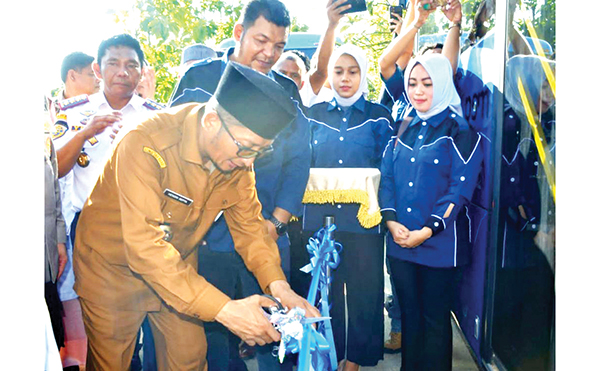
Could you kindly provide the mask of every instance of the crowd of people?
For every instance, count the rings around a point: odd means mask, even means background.
[[[310,318],[320,314],[305,298],[311,277],[298,269],[310,262],[305,246],[327,216],[334,216],[336,241],[342,243],[341,263],[334,273],[330,294],[332,325],[339,368],[348,371],[378,364],[385,352],[402,352],[402,370],[450,370],[452,366],[452,337],[450,308],[457,269],[467,263],[470,242],[467,207],[478,183],[483,161],[482,137],[464,117],[455,81],[459,58],[462,11],[460,0],[450,0],[441,8],[450,25],[445,43],[412,54],[416,33],[436,9],[429,0],[412,1],[405,16],[394,14],[393,38],[378,62],[388,101],[373,102],[368,99],[367,52],[350,43],[335,47],[336,30],[349,5],[327,0],[328,25],[310,62],[300,51],[284,51],[292,18],[279,0],[250,0],[233,29],[234,46],[220,55],[202,44],[192,45],[182,51],[181,74],[168,102],[153,101],[156,80],[137,39],[125,33],[102,41],[96,58],[77,52],[65,57],[60,73],[65,87],[55,98],[47,98],[46,185],[46,299],[63,369],[118,370],[243,370],[245,356],[255,352],[260,370],[293,370],[294,356],[281,363],[273,354],[280,335],[269,323],[262,308],[274,303],[262,293],[272,295],[287,308],[302,307]],[[343,188],[325,203],[304,200],[309,178],[318,187],[354,179],[371,181],[374,168],[378,175],[372,195],[380,207],[375,216],[361,217],[361,201],[347,199]],[[384,341],[384,268],[386,264],[392,281],[394,310],[390,340]],[[328,170],[313,178],[313,168]]]

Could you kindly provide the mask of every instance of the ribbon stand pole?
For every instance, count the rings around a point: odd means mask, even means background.
[[[329,295],[331,280],[331,269],[335,269],[339,264],[339,251],[335,248],[342,245],[336,243],[333,237],[335,226],[333,217],[327,216],[325,220],[325,226],[309,242],[307,249],[312,256],[311,263],[301,269],[305,272],[313,274],[307,300],[311,304],[316,306],[325,320],[318,324],[317,335],[324,335],[329,347],[319,347],[313,333],[310,322],[303,324],[303,332],[298,361],[298,371],[325,370],[337,371],[337,360],[329,311]],[[317,294],[320,294],[319,304],[315,305],[317,298]]]

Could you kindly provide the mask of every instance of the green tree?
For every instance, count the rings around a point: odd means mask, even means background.
[[[555,40],[556,34],[556,4],[554,0],[522,0],[524,6],[530,13],[525,17],[531,21],[536,32],[537,37],[548,42],[552,47],[554,51],[556,46]],[[524,35],[532,37],[527,27],[524,19],[515,19],[515,20],[519,27],[519,29]]]
[[[292,17],[291,22],[290,32],[308,32],[309,28],[308,25],[307,25],[300,23],[297,17]]]
[[[140,41],[148,63],[156,70],[156,99],[161,102],[167,102],[177,80],[176,68],[180,63],[181,52],[184,47],[196,43],[206,43],[210,42],[215,45],[230,36],[234,25],[240,14],[243,5],[239,2],[229,2],[218,0],[137,0],[132,10],[116,15],[116,22],[124,25],[125,30],[135,36]],[[134,21],[140,19],[135,25],[131,26]]]
[[[526,36],[534,36],[530,34],[525,21],[527,19],[531,21],[536,32],[537,37],[548,42],[554,50],[556,46],[555,42],[556,30],[556,0],[510,0],[508,7],[514,26]],[[463,13],[468,23],[468,29],[472,26],[477,10],[481,5],[489,0],[462,0],[463,8]],[[489,30],[493,28],[495,23],[494,8],[491,15],[487,21]],[[495,3],[491,2],[493,7]]]
[[[366,51],[368,60],[368,76],[369,94],[368,99],[377,101],[382,86],[382,82],[379,73],[378,60],[382,52],[392,39],[392,35],[389,30],[389,2],[382,2],[374,1],[372,2],[367,2],[367,12],[363,12],[354,14],[349,14],[342,20],[339,33],[343,43],[351,43],[360,47]]]
[[[344,43],[352,43],[362,48],[367,52],[369,71],[368,70],[369,93],[369,99],[377,101],[380,95],[383,84],[379,71],[378,60],[383,51],[392,40],[393,36],[389,29],[389,5],[396,5],[398,1],[392,0],[376,1],[367,2],[368,11],[347,16],[340,27],[340,36]],[[422,35],[443,32],[447,27],[443,28],[442,26],[448,23],[446,18],[441,13],[436,16],[431,16],[422,27],[420,32]],[[439,21],[443,19],[444,24]]]
[[[340,28],[340,37],[344,43],[352,43],[361,47],[367,52],[369,63],[368,79],[369,83],[369,99],[375,99],[379,97],[382,85],[378,67],[378,60],[382,52],[392,39],[392,35],[389,31],[389,4],[396,5],[397,0],[375,0],[371,2],[367,1],[368,11],[349,15],[343,19]],[[529,16],[539,37],[549,42],[555,49],[555,0],[510,0],[522,3],[529,12]],[[448,31],[448,19],[439,11],[435,11],[420,30],[420,35],[433,34]],[[468,32],[473,24],[476,12],[480,4],[489,0],[461,0],[463,13],[463,32]],[[515,19],[520,31],[530,37],[523,19]],[[494,24],[495,17],[493,16],[487,21],[491,30]],[[513,11],[516,7],[511,7]]]
[[[233,27],[239,16],[243,6],[242,2],[230,0],[137,0],[132,10],[116,15],[116,21],[123,24],[126,31],[136,36],[140,41],[150,65],[155,68],[157,79],[157,100],[165,103],[168,99],[177,79],[176,68],[180,63],[181,50],[186,46],[195,43],[202,43],[213,46],[232,36]],[[394,0],[367,1],[368,12],[350,14],[344,18],[339,30],[340,38],[345,42],[353,43],[366,50],[369,62],[369,99],[377,99],[382,86],[377,62],[382,52],[392,39],[392,35],[389,31],[389,5],[398,3]],[[555,0],[516,0],[522,2],[531,12],[531,18],[539,37],[555,46]],[[463,30],[468,31],[472,25],[475,14],[480,4],[486,0],[462,0],[463,8]],[[447,29],[447,19],[436,12],[421,29],[421,34],[431,34],[443,32]],[[308,27],[300,23],[297,18],[293,16],[291,32],[308,31]],[[516,19],[519,29],[529,36],[523,19]],[[487,21],[493,28],[494,16]]]
[[[244,4],[238,1],[226,0],[137,0],[132,10],[115,15],[116,22],[124,25],[125,31],[133,35],[140,41],[149,65],[155,69],[156,75],[156,99],[161,102],[167,102],[178,78],[176,69],[180,64],[181,51],[187,46],[196,43],[201,43],[214,46],[231,37],[234,25],[239,18]],[[308,31],[308,26],[300,23],[297,18],[293,17],[291,30],[295,32]]]

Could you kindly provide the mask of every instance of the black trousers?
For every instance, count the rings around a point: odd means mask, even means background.
[[[342,232],[336,230],[334,239],[343,245],[340,264],[332,273],[333,278],[330,297],[332,324],[334,339],[338,361],[345,359],[363,366],[375,366],[383,357],[384,329],[383,307],[384,291],[384,237],[380,234],[369,234]],[[305,246],[309,237],[313,235],[313,231],[303,231],[303,245]],[[346,332],[346,305],[348,313],[348,326]],[[306,263],[308,263],[308,253],[306,253]],[[311,276],[307,274],[309,281]],[[346,293],[344,296],[344,285]]]
[[[451,317],[450,313],[455,285],[457,268],[433,268],[401,260],[390,256],[389,263],[392,277],[400,303],[402,332],[402,371],[430,370],[435,371],[452,371],[452,336]]]
[[[309,263],[309,257],[306,249],[306,245],[309,237],[311,237],[308,232],[302,230],[302,219],[298,221],[293,221],[288,224],[288,233],[290,241],[290,286],[297,294],[305,298],[308,293],[311,279],[311,275],[300,271],[300,269]]]

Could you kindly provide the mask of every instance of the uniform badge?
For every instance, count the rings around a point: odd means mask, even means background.
[[[161,169],[166,168],[166,163],[162,156],[151,148],[144,146],[143,149],[144,152],[149,154],[154,157],[156,161],[157,161]]]
[[[84,126],[76,125],[72,125],[70,130],[73,131],[77,132],[83,129]]]
[[[89,100],[88,95],[84,94],[75,97],[63,100],[57,103],[57,105],[61,111],[64,110],[72,108],[86,103],[90,101]]]
[[[53,127],[52,135],[52,139],[54,140],[59,138],[63,136],[68,130],[68,126],[66,122],[64,121],[56,121]]]
[[[184,204],[189,207],[193,202],[193,200],[187,197],[177,193],[167,188],[163,192],[164,195],[168,197]]]
[[[77,163],[80,167],[84,168],[88,166],[90,162],[90,158],[88,154],[84,152],[81,152],[77,159]]]
[[[81,112],[80,112],[83,116],[88,117],[89,117],[95,114],[97,112],[93,110],[86,110]]]
[[[50,135],[53,129],[53,128],[49,120],[44,120],[44,134],[46,135]]]
[[[58,120],[62,120],[66,121],[67,119],[67,115],[64,113],[59,113],[56,115],[56,119]]]
[[[161,104],[150,99],[146,99],[143,105],[145,107],[151,110],[160,110],[165,108],[165,106]]]
[[[94,136],[95,137],[90,138],[87,140],[92,146],[98,143],[98,139]]]

